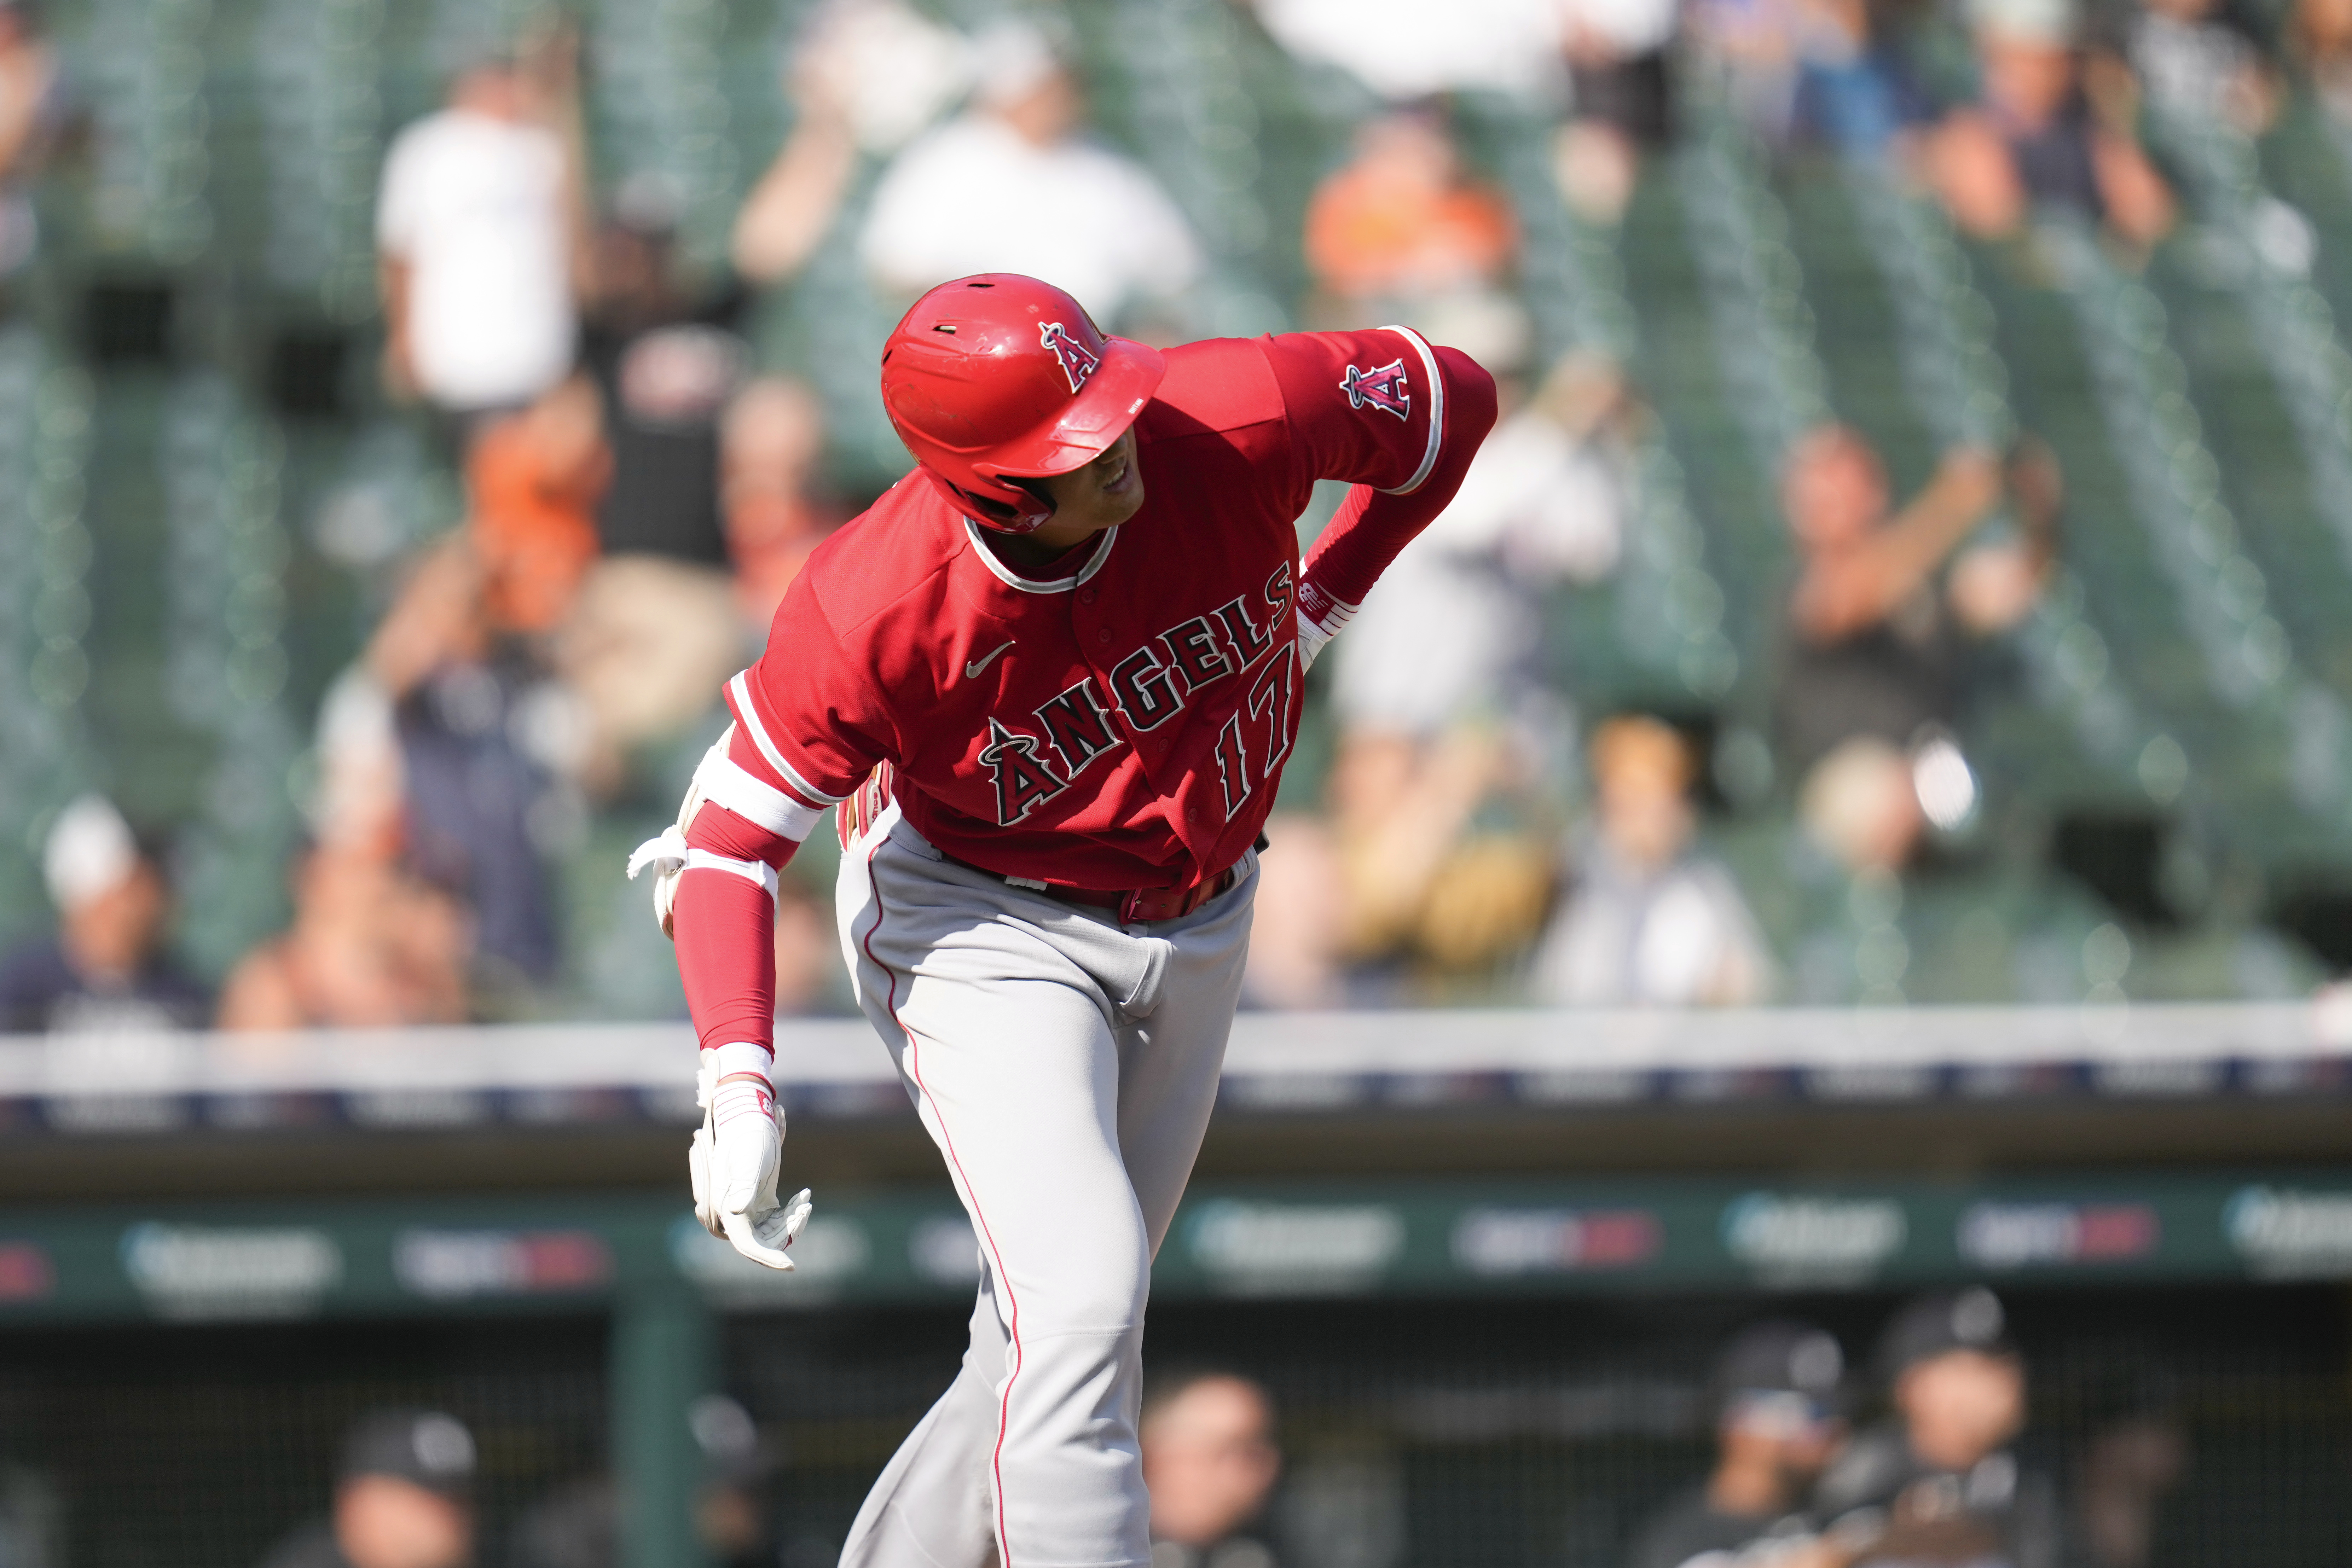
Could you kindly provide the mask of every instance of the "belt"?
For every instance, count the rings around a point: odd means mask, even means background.
[[[1240,880],[1239,862],[1211,881],[1188,889],[1153,888],[1121,891],[1093,890],[1003,875],[948,853],[947,860],[1017,888],[1034,893],[1069,905],[1114,911],[1122,925],[1179,919],[1233,889]]]

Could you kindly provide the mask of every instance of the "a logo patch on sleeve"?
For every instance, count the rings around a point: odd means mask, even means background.
[[[1351,363],[1348,365],[1340,387],[1353,409],[1360,411],[1370,406],[1409,422],[1411,406],[1408,380],[1402,358],[1368,371]]]

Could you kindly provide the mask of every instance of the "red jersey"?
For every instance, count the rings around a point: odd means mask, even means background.
[[[1035,582],[1006,565],[931,485],[903,481],[816,551],[780,607],[763,658],[728,693],[737,718],[783,777],[816,804],[846,795],[880,762],[893,764],[892,791],[908,822],[945,853],[998,873],[1096,890],[1192,886],[1214,878],[1249,849],[1265,818],[1298,724],[1301,687],[1292,605],[1299,562],[1294,525],[1320,477],[1407,492],[1428,478],[1445,440],[1445,390],[1433,350],[1409,332],[1371,331],[1199,342],[1168,352],[1166,378],[1135,425],[1146,500],[1132,520],[1107,531],[1066,577]]]
[[[905,818],[945,853],[1002,875],[1090,890],[1190,889],[1213,881],[1250,849],[1270,808],[1297,732],[1303,686],[1297,612],[1327,632],[1342,622],[1396,551],[1449,501],[1494,416],[1493,382],[1469,358],[1394,328],[1199,342],[1167,351],[1165,379],[1135,423],[1145,503],[1046,581],[1024,577],[930,485],[910,476],[815,550],[777,611],[763,657],[726,692],[737,725],[724,789],[712,788],[687,838],[697,852],[677,895],[680,963],[705,1043],[767,1040],[765,925],[741,943],[715,935],[723,904],[741,921],[820,813],[851,795],[882,764]],[[1320,478],[1358,486],[1302,569],[1294,526]]]

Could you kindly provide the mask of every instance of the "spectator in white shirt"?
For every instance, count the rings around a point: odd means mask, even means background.
[[[387,158],[379,195],[377,227],[386,319],[385,377],[395,394],[420,397],[468,432],[488,415],[520,408],[561,381],[572,367],[575,346],[574,275],[580,239],[576,163],[565,132],[571,100],[568,66],[537,72],[503,59],[475,65],[454,79],[445,109],[409,126],[395,139]]]
[[[907,298],[949,278],[988,270],[1053,277],[1105,324],[1126,319],[1136,307],[1173,301],[1193,285],[1202,267],[1199,248],[1183,216],[1143,168],[1078,134],[1083,104],[1078,87],[1046,39],[1033,27],[1007,23],[986,34],[975,46],[977,87],[971,109],[909,146],[884,173],[861,241],[864,259],[879,287]]]
[[[1328,821],[1281,812],[1266,825],[1276,851],[1266,857],[1247,983],[1253,1002],[1268,1007],[1332,1006],[1370,979],[1366,965],[1439,977],[1480,974],[1525,947],[1539,927],[1552,877],[1547,851],[1557,832],[1545,778],[1550,756],[1564,749],[1566,715],[1537,668],[1545,593],[1561,581],[1592,582],[1611,572],[1618,556],[1625,494],[1621,426],[1635,413],[1617,366],[1588,356],[1570,355],[1500,423],[1473,463],[1455,502],[1399,556],[1334,648],[1333,705],[1339,726],[1330,775]],[[1492,355],[1507,408],[1523,395],[1507,349]]]
[[[2248,135],[2260,135],[2274,119],[2281,102],[2278,84],[2259,42],[2259,24],[2221,0],[2143,0],[2125,31],[2126,57],[2143,85],[2149,102],[2159,110],[2198,120],[2221,119]]]
[[[1771,988],[1773,967],[1738,885],[1722,864],[1695,848],[1696,821],[1687,797],[1695,771],[1688,746],[1674,729],[1654,718],[1629,715],[1611,720],[1596,731],[1590,749],[1597,804],[1591,826],[1573,847],[1570,892],[1536,956],[1534,990],[1538,998],[1562,1006],[1740,1006],[1764,999]]]
[[[1662,149],[1673,132],[1673,104],[1669,51],[1677,26],[1677,0],[1564,0],[1561,8],[1572,110],[1555,143],[1555,174],[1563,196],[1581,215],[1593,222],[1615,224],[1632,197],[1643,152]]]
[[[1621,373],[1610,361],[1571,353],[1552,369],[1538,394],[1502,420],[1475,458],[1454,502],[1400,554],[1331,651],[1336,668],[1334,699],[1345,726],[1428,737],[1457,723],[1518,716],[1541,685],[1528,662],[1537,650],[1546,593],[1562,581],[1590,584],[1608,576],[1618,561],[1627,485],[1619,426],[1633,411]]]
[[[738,276],[759,287],[774,287],[800,272],[826,240],[865,159],[895,155],[969,90],[973,62],[969,40],[895,0],[824,0],[814,7],[785,64],[781,85],[794,111],[791,134],[738,210],[730,256]]]
[[[1261,22],[1283,48],[1301,59],[1340,67],[1390,102],[1404,103],[1445,92],[1487,90],[1538,100],[1557,97],[1563,89],[1559,0],[1455,0],[1438,5],[1424,0],[1251,0]]]

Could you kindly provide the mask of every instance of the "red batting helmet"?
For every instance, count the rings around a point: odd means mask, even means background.
[[[1024,275],[1000,273],[966,277],[934,287],[916,302],[892,333],[882,357],[881,392],[890,422],[924,472],[959,508],[982,525],[1013,533],[1030,532],[1051,517],[1051,507],[1012,479],[1058,475],[1085,465],[1118,440],[1149,400],[1164,374],[1163,357],[1147,345],[1104,335],[1068,293]]]

